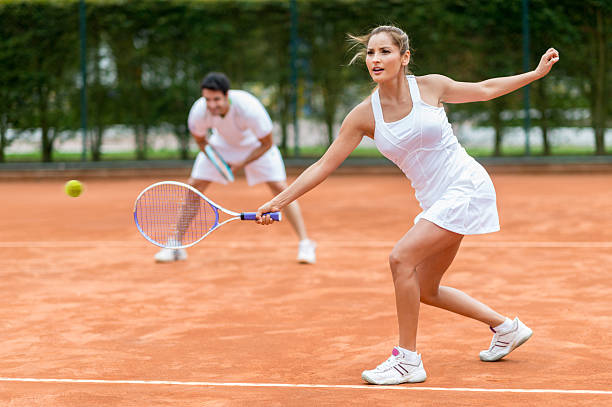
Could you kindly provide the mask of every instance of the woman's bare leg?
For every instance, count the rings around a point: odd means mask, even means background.
[[[425,260],[415,268],[419,282],[421,302],[459,314],[485,323],[491,326],[496,326],[504,322],[505,317],[491,309],[486,305],[476,300],[460,290],[450,287],[440,285],[441,278],[452,262],[459,248],[460,241],[455,244]]]
[[[412,351],[416,351],[416,337],[421,296],[419,278],[417,274],[417,266],[427,259],[452,247],[456,247],[460,242],[463,236],[439,227],[431,222],[422,219],[408,231],[394,247],[389,257],[389,261],[394,281],[399,332],[399,346]]]

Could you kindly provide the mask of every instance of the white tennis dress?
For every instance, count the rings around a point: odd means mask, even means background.
[[[445,229],[461,234],[481,234],[499,231],[499,223],[494,186],[485,169],[465,151],[456,138],[448,121],[444,108],[430,105],[422,101],[414,75],[407,75],[413,107],[410,113],[398,121],[386,123],[383,118],[378,89],[370,97],[375,120],[375,128],[374,141],[380,152],[398,166],[411,182],[423,211],[414,220],[415,224],[421,219],[426,219]]]

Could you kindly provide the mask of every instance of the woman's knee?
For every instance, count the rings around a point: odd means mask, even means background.
[[[425,304],[428,305],[434,305],[437,303],[438,295],[438,289],[432,290],[434,289],[426,289],[428,288],[421,287],[420,292],[420,301]]]
[[[389,256],[389,262],[390,266],[393,276],[394,281],[398,281],[400,279],[411,279],[416,278],[416,266],[411,260],[411,258],[406,252],[394,249]]]

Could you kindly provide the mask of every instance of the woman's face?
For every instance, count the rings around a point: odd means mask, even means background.
[[[389,79],[397,77],[398,73],[403,74],[404,68],[408,63],[410,54],[408,50],[404,55],[400,55],[400,49],[393,39],[388,33],[383,32],[373,35],[370,39],[367,46],[366,55],[366,64],[369,72],[373,80],[378,83],[382,82]]]

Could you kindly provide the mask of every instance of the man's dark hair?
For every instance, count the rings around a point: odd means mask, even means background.
[[[218,72],[211,72],[205,76],[201,83],[201,90],[206,89],[220,91],[227,96],[228,91],[230,88],[230,81],[224,73]]]

